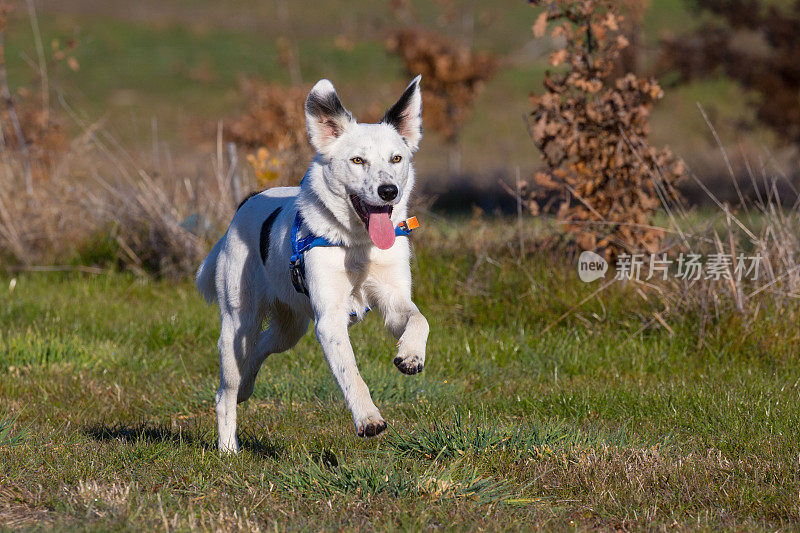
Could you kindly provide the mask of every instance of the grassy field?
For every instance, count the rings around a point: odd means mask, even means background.
[[[292,352],[273,356],[264,364],[252,399],[239,407],[241,455],[222,458],[216,453],[213,400],[217,379],[217,310],[202,303],[190,281],[160,281],[123,274],[35,273],[0,278],[0,528],[52,526],[69,529],[428,529],[661,529],[794,529],[800,525],[798,329],[780,314],[766,312],[749,326],[730,312],[704,318],[695,313],[668,316],[669,328],[648,325],[653,304],[634,288],[614,285],[581,307],[572,308],[599,287],[579,282],[569,257],[531,254],[522,262],[506,243],[514,236],[511,224],[429,219],[416,238],[416,300],[432,325],[427,364],[421,376],[405,377],[393,367],[394,344],[375,315],[350,330],[362,373],[391,429],[377,440],[358,440],[338,389],[311,333]]]

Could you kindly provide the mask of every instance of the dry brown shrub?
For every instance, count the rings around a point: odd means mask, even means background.
[[[469,48],[442,34],[424,30],[417,27],[410,27],[394,32],[387,41],[387,50],[400,56],[405,73],[409,76],[422,75],[423,112],[425,125],[440,134],[448,144],[455,144],[460,131],[469,118],[472,105],[483,86],[495,73],[497,65],[496,59],[486,52],[469,50]]]
[[[562,39],[565,45],[550,55],[550,64],[561,69],[545,73],[545,93],[530,95],[534,109],[529,116],[529,131],[536,146],[542,153],[546,169],[534,176],[535,188],[528,202],[534,214],[538,213],[540,200],[556,193],[559,199],[558,217],[565,222],[566,230],[575,234],[581,247],[588,250],[603,250],[609,257],[623,251],[643,250],[656,252],[664,233],[650,226],[651,217],[660,206],[662,196],[673,197],[677,194],[673,185],[685,174],[683,164],[668,148],[658,149],[650,145],[647,139],[650,132],[648,120],[653,103],[662,97],[663,92],[655,79],[642,79],[630,73],[616,79],[609,77],[628,42],[620,30],[623,19],[613,2],[601,0],[594,1],[541,0],[530,3],[544,8],[533,27],[535,37],[543,37],[550,25],[550,37]]]
[[[49,105],[49,80],[44,73],[39,73],[37,83],[20,86],[15,94],[11,91],[6,69],[5,40],[9,14],[14,5],[3,1],[0,5],[0,93],[4,102],[0,110],[0,148],[14,153],[14,158],[21,160],[23,165],[20,170],[26,175],[26,192],[30,195],[36,181],[40,187],[49,174],[49,167],[56,155],[62,152],[68,145],[62,122]],[[52,69],[59,63],[66,63],[73,69],[77,69],[77,61],[70,53],[78,44],[72,41],[64,47],[54,40],[52,63],[39,66]]]
[[[650,0],[621,0],[618,4],[624,17],[620,25],[620,30],[630,44],[622,49],[618,60],[611,76],[620,77],[630,72],[639,74],[641,60],[644,50],[643,22],[645,14],[650,5]]]
[[[271,159],[275,161],[272,169],[282,181],[296,183],[303,174],[303,168],[313,155],[308,142],[305,126],[304,101],[309,88],[304,86],[290,87],[259,82],[255,80],[244,80],[241,89],[247,102],[246,111],[237,119],[227,124],[224,129],[225,138],[250,151],[267,150]],[[260,185],[266,185],[266,179],[258,179]],[[256,168],[257,177],[260,169]]]
[[[29,151],[29,156],[32,162],[38,166],[51,164],[56,156],[64,151],[68,146],[68,140],[61,120],[53,114],[42,110],[35,98],[28,91],[23,91],[21,95],[26,97],[15,100],[24,139]],[[19,142],[12,132],[3,128],[2,139],[6,149],[14,151],[19,151]],[[0,124],[6,125],[10,123],[8,106],[0,112]]]
[[[662,70],[673,70],[679,73],[683,81],[717,74],[720,69],[747,89],[756,93],[760,98],[751,98],[748,103],[755,107],[757,119],[778,134],[778,141],[800,146],[800,30],[800,2],[768,2],[764,0],[696,0],[694,4],[698,10],[711,12],[716,17],[703,23],[697,30],[679,37],[665,39],[660,60]]]

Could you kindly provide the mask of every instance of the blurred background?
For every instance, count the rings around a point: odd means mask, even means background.
[[[457,136],[461,164],[449,162],[443,137],[428,126],[424,147],[416,161],[423,185],[434,190],[460,179],[490,187],[498,177],[509,177],[517,165],[526,173],[537,167],[538,155],[527,134],[525,116],[529,111],[528,93],[540,91],[552,42],[534,38],[531,29],[536,13],[522,0],[445,0],[418,2],[329,1],[319,5],[269,0],[224,3],[208,1],[146,0],[134,3],[87,0],[36,1],[39,29],[46,59],[51,62],[55,47],[65,48],[74,61],[48,72],[71,107],[89,122],[100,120],[125,146],[150,149],[156,130],[159,142],[169,144],[174,159],[191,159],[190,153],[214,143],[217,120],[232,125],[256,103],[250,84],[307,87],[322,76],[331,79],[352,111],[363,120],[376,120],[410,79],[399,54],[390,52],[390,39],[403,27],[432,31],[473,52],[492,54],[496,71],[487,75]],[[653,143],[668,144],[708,181],[727,175],[712,135],[696,106],[702,104],[725,144],[779,149],[775,134],[758,122],[752,100],[760,98],[711,62],[686,83],[680,83],[678,69],[669,69],[663,60],[665,44],[686,36],[716,15],[699,11],[691,0],[625,0],[623,8],[632,9],[636,35],[628,61],[638,74],[659,74],[667,93],[652,114]],[[37,52],[27,7],[24,1],[11,13],[6,54],[12,91],[28,85],[36,75]],[[740,37],[741,46],[754,46],[753,30]],[[275,127],[268,123],[253,123],[252,129]],[[703,66],[697,56],[695,70]]]
[[[309,87],[321,77],[332,79],[345,103],[361,121],[377,121],[416,72],[423,72],[425,139],[416,160],[423,206],[437,211],[515,213],[514,183],[518,168],[524,186],[544,162],[529,132],[533,106],[528,96],[544,92],[545,71],[553,68],[552,51],[563,46],[563,38],[533,29],[541,9],[521,0],[337,1],[308,4],[283,0],[110,2],[97,0],[5,1],[4,41],[5,85],[13,106],[3,109],[5,144],[12,147],[23,137],[27,155],[7,165],[6,194],[24,185],[8,176],[22,176],[29,195],[63,186],[91,182],[90,191],[114,191],[87,209],[86,196],[54,209],[64,218],[71,208],[82,214],[69,230],[80,233],[85,221],[103,211],[119,216],[138,210],[174,211],[174,218],[197,235],[230,219],[230,208],[250,190],[299,182],[310,156],[305,137],[301,103]],[[747,167],[774,166],[783,177],[781,188],[797,182],[796,149],[800,128],[797,21],[799,7],[787,1],[625,0],[616,3],[625,20],[620,31],[628,41],[615,72],[658,78],[664,95],[653,105],[646,128],[652,146],[669,147],[697,179],[682,179],[677,186],[691,205],[713,203],[697,180],[722,200],[737,200],[730,173],[748,189]],[[4,245],[17,260],[30,263],[45,258],[35,253],[51,219],[39,209],[13,214],[21,196],[11,195],[5,208]],[[119,194],[121,181],[148,197],[133,208],[126,193]],[[224,208],[203,205],[207,199],[231,198]],[[37,232],[20,227],[22,218],[36,220]],[[132,236],[123,241],[139,257]],[[208,180],[225,189],[206,190]]]

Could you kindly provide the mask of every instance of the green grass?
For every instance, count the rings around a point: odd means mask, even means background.
[[[543,254],[520,263],[504,243],[514,229],[502,224],[433,218],[416,239],[416,300],[432,325],[425,373],[403,377],[391,364],[395,347],[375,315],[350,330],[360,369],[390,427],[386,434],[374,440],[358,440],[340,394],[312,334],[307,335],[293,351],[266,360],[251,400],[239,407],[241,455],[222,458],[217,454],[213,398],[217,381],[217,310],[203,303],[190,282],[153,281],[124,274],[21,274],[12,293],[6,276],[0,281],[0,527],[52,526],[69,529],[260,529],[591,528],[783,529],[799,525],[797,445],[800,440],[797,327],[779,314],[766,313],[750,326],[725,312],[701,333],[696,315],[669,318],[674,335],[658,326],[639,331],[652,307],[633,290],[615,285],[544,333],[544,329],[597,287],[579,282],[569,258]]]

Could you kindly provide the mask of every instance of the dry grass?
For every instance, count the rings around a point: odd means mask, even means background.
[[[752,187],[751,197],[744,194],[726,151],[720,142],[720,153],[727,166],[732,186],[739,200],[735,206],[722,202],[695,175],[691,176],[717,208],[708,215],[700,217],[675,201],[669,202],[662,198],[667,220],[665,228],[669,235],[658,254],[674,255],[680,252],[700,254],[707,260],[713,254],[732,258],[732,263],[719,279],[682,280],[671,278],[665,283],[657,282],[653,286],[661,297],[666,312],[698,311],[703,323],[711,317],[716,321],[729,310],[743,318],[746,325],[772,313],[796,315],[800,289],[800,195],[780,168],[763,165],[757,171],[747,162],[747,177]],[[751,276],[742,276],[734,270],[739,256],[759,258],[758,273]],[[779,190],[788,188],[792,191],[794,199],[782,197]],[[660,184],[660,168],[651,173],[654,183]],[[709,120],[708,124],[719,143],[716,132]]]
[[[43,527],[51,522],[49,514],[44,506],[33,504],[42,499],[30,491],[9,485],[0,484],[0,524],[5,527],[16,529],[29,528],[35,526]]]
[[[220,143],[216,154],[209,154],[208,174],[192,178],[182,176],[171,167],[171,159],[162,157],[163,164],[156,168],[144,152],[135,154],[122,148],[110,135],[97,125],[84,127],[83,134],[73,140],[65,151],[56,154],[47,174],[39,177],[31,194],[25,192],[22,154],[8,146],[0,154],[0,248],[5,263],[15,269],[58,264],[114,266],[161,275],[174,276],[193,272],[207,249],[207,240],[228,222],[238,198],[233,198],[231,184],[235,177],[239,191],[254,180],[247,168],[231,168],[222,151]]]

